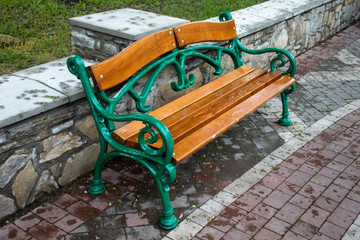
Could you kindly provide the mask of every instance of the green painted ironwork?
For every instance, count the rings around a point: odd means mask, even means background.
[[[290,62],[288,68],[281,73],[294,76],[296,71],[296,62],[288,51],[277,48],[270,48],[255,50],[250,50],[242,46],[237,37],[228,42],[228,46],[208,45],[199,45],[176,49],[145,67],[127,81],[114,96],[110,97],[104,91],[100,92],[92,88],[90,81],[90,73],[79,56],[70,57],[67,62],[69,71],[81,80],[99,135],[101,149],[95,167],[93,180],[88,190],[90,194],[99,194],[106,190],[102,180],[101,175],[103,164],[110,158],[117,156],[132,158],[147,168],[155,180],[161,196],[163,207],[163,214],[159,223],[163,229],[172,229],[177,225],[178,221],[173,212],[170,201],[169,192],[169,184],[176,179],[176,170],[171,162],[174,151],[174,143],[171,134],[165,125],[159,120],[145,113],[151,109],[151,105],[146,105],[146,101],[153,85],[163,69],[168,66],[172,66],[177,74],[177,82],[171,82],[172,90],[180,91],[189,87],[195,82],[195,77],[192,73],[187,77],[185,62],[187,58],[198,58],[208,63],[215,69],[214,74],[218,75],[222,73],[221,59],[225,54],[230,56],[234,64],[234,69],[244,65],[242,58],[243,53],[254,54],[273,53],[277,54],[270,62],[272,71],[279,71],[278,68],[285,67],[286,59]],[[139,149],[136,149],[120,144],[111,137],[111,132],[115,130],[114,122],[125,122],[134,120],[143,122],[145,126],[138,134]],[[120,102],[127,92],[135,102],[136,108],[139,113],[120,115],[114,113],[116,105]],[[295,85],[281,93],[283,105],[283,116],[278,122],[283,125],[290,125],[287,101],[288,97],[295,89]],[[134,90],[134,85],[152,71],[140,94]],[[232,20],[232,16],[227,12],[222,12],[219,17],[220,21]],[[162,145],[160,149],[154,149],[149,145],[155,143],[162,139]],[[208,52],[215,52],[215,58],[209,57]],[[108,152],[109,145],[115,150]],[[147,133],[150,137],[144,138]]]

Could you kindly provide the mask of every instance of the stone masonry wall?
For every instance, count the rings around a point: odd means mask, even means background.
[[[84,57],[93,59],[95,60],[102,61],[116,54],[124,49],[134,41],[106,34],[96,31],[88,29],[72,26],[72,34],[71,38],[72,44],[72,50],[74,54]]]
[[[95,163],[99,149],[98,136],[94,123],[91,116],[89,116],[89,109],[86,101],[83,99],[70,104],[65,105],[18,123],[5,127],[0,130],[1,141],[0,150],[0,157],[1,161],[0,166],[0,218],[13,213],[18,209],[23,208],[37,199],[41,199],[44,193],[50,193],[62,186],[66,185],[82,174],[91,170]]]
[[[59,188],[68,184],[82,174],[92,170],[96,160],[99,148],[98,138],[94,123],[89,113],[89,109],[85,99],[81,99],[0,129],[0,219],[3,219],[36,200],[41,200],[44,193],[50,193]],[[278,47],[285,48],[296,56],[360,18],[360,0],[337,0],[329,1],[308,11],[293,16],[249,35],[240,36],[243,45],[249,48]],[[126,46],[126,40],[119,40],[86,30],[74,28],[73,40],[78,40],[74,47],[75,52],[89,57],[89,52],[93,58],[100,59],[109,57]],[[183,94],[213,79],[212,72],[209,65],[195,61],[190,64],[189,71],[195,74],[197,80],[196,85],[188,89],[184,93],[174,92],[170,89],[169,79],[175,78],[175,73],[169,70],[164,70],[148,98],[155,108],[178,97]],[[251,59],[245,54],[244,59],[252,65],[258,67],[265,66],[269,56],[257,56]],[[121,113],[134,111],[134,103],[128,98],[121,103],[116,111]],[[224,58],[225,70],[230,69],[229,58]],[[144,83],[140,83],[137,88],[142,88]]]

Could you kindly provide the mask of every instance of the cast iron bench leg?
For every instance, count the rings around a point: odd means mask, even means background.
[[[105,155],[107,152],[108,145],[103,138],[100,137],[100,152],[97,160],[96,163],[94,171],[94,176],[92,180],[92,182],[88,188],[88,192],[91,194],[100,194],[105,191],[105,186],[102,182],[102,177],[101,177],[103,166],[103,165],[106,161],[106,159]]]
[[[290,89],[288,89],[282,92],[281,95],[282,102],[283,108],[282,118],[281,119],[280,118],[278,122],[280,125],[287,126],[291,125],[291,119],[289,118],[288,103],[288,102],[289,97],[287,96],[295,91],[295,84],[293,84]]]
[[[176,227],[178,223],[178,219],[176,217],[173,213],[173,207],[172,209],[169,193],[170,189],[169,185],[162,182],[160,178],[156,177],[154,177],[154,178],[159,190],[162,202],[163,208],[163,214],[160,219],[159,222],[160,227],[164,229],[172,229]],[[162,179],[166,179],[165,173],[163,173]]]

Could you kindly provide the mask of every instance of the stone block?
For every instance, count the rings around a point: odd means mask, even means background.
[[[88,136],[91,140],[95,140],[98,139],[98,134],[94,120],[91,114],[88,116],[82,119],[75,124],[75,127],[81,131],[84,135]]]
[[[85,35],[90,37],[94,39],[100,39],[102,38],[102,34],[98,32],[94,31],[93,31],[79,27],[74,27],[73,25],[72,30],[76,32],[77,32],[77,29],[81,29],[84,31],[80,33],[83,35]]]
[[[344,5],[340,4],[336,6],[335,11],[337,13],[341,11],[343,6]]]
[[[29,161],[26,166],[19,174],[16,178],[14,183],[12,187],[12,192],[15,197],[17,206],[21,208],[24,208],[27,202],[27,200],[35,184],[38,177],[38,173],[35,170],[31,161]]]
[[[310,22],[310,32],[312,33],[316,31],[318,24],[320,18],[321,20],[321,16],[314,14],[311,19]]]
[[[25,151],[22,153],[18,153],[11,156],[1,165],[0,170],[0,188],[4,188],[17,173],[27,162],[34,158],[35,150],[34,148],[30,153]]]
[[[274,47],[281,48],[285,48],[288,44],[288,38],[289,40],[288,32],[285,27],[284,29],[279,29],[273,34],[271,46]]]
[[[0,219],[2,219],[8,216],[9,215],[14,214],[17,209],[14,200],[3,195],[0,195]]]
[[[50,168],[51,172],[53,175],[53,176],[57,177],[60,173],[61,168],[62,164],[60,163],[56,163],[58,164],[55,164]]]
[[[126,46],[127,46],[134,42],[135,41],[127,40],[129,39],[119,38],[115,38],[114,37],[113,42],[119,45]]]
[[[56,134],[73,126],[74,122],[75,121],[71,120],[69,121],[68,121],[57,126],[53,128],[52,129],[52,133],[55,134]]]
[[[103,51],[108,54],[112,56],[117,54],[119,52],[119,48],[116,44],[109,42],[105,42],[103,45],[102,51]]]
[[[349,5],[349,6],[344,7],[343,10],[344,14],[342,18],[342,22],[346,23],[345,26],[347,26],[351,21],[352,15],[354,11],[352,6]]]
[[[69,158],[65,165],[62,175],[58,181],[61,186],[65,186],[78,177],[82,174],[87,172],[93,169],[98,156],[99,150],[99,144],[94,144],[84,149],[70,158]]]
[[[43,192],[50,193],[59,188],[59,187],[53,176],[52,176],[48,170],[44,170],[42,174],[35,189],[35,191],[34,195],[36,196],[38,193]]]
[[[80,33],[75,31],[73,31],[71,36],[71,40],[73,44],[79,47],[93,49],[95,48],[95,39]]]
[[[66,152],[76,148],[82,145],[83,144],[80,137],[72,134],[71,132],[65,132],[57,135],[52,136],[49,138],[44,140],[43,143],[43,151],[40,155],[41,159],[40,158],[40,163],[44,163],[52,160],[58,157],[59,157]]]
[[[328,26],[332,24],[331,23],[333,22],[334,17],[334,13],[331,11],[330,10],[328,18],[327,23]]]
[[[3,132],[1,132],[0,135],[0,144],[3,144],[7,142],[7,137],[5,133]]]
[[[101,51],[101,41],[100,40],[96,40],[95,43],[95,50],[97,51]],[[91,56],[88,57],[93,58]]]

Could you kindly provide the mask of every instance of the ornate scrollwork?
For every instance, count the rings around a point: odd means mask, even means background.
[[[243,52],[250,54],[276,53],[275,54],[277,55],[270,61],[271,70],[274,71],[280,71],[278,68],[284,67],[286,64],[285,56],[289,61],[289,66],[287,70],[281,72],[285,75],[286,74],[290,74],[293,78],[296,72],[296,62],[293,56],[287,51],[283,49],[277,48],[268,48],[253,50],[248,49],[241,45],[240,41],[236,38],[236,43],[238,50],[236,51]]]
[[[281,53],[277,53],[277,56],[272,59],[270,63],[271,65],[271,70],[273,71],[277,71],[277,69],[285,66],[286,62],[286,61]]]
[[[274,71],[279,71],[278,69],[283,67],[285,66],[287,62],[284,57],[285,54],[288,58],[288,55],[281,52],[276,52],[277,54],[270,62],[271,70]],[[281,71],[284,75],[287,74],[292,73],[294,72],[293,67],[294,69],[293,61],[289,58],[290,61],[288,69],[284,70],[286,71]]]
[[[78,79],[81,79],[81,74],[84,74],[84,76],[89,77],[88,73],[85,67],[84,63],[80,57],[76,55],[73,56],[68,58],[67,61],[67,66],[70,72],[75,75]]]
[[[79,79],[80,79],[79,70],[78,65],[79,67],[79,63],[75,60],[77,59],[76,57],[78,56],[74,56],[67,59],[67,67],[69,71]]]
[[[148,112],[150,110],[151,106],[147,105],[145,105],[146,100],[148,93],[148,91],[145,96],[139,96],[132,87],[130,90],[129,88],[129,93],[135,101],[136,107],[136,109],[140,112]]]
[[[172,64],[177,72],[178,78],[178,82],[171,82],[171,86],[173,90],[178,91],[182,90],[194,84],[195,80],[195,74],[190,74],[188,78],[185,71],[185,59],[189,57],[193,57],[201,59],[211,65],[215,70],[213,74],[216,75],[220,75],[223,71],[221,63],[221,59],[223,51],[222,47],[214,46],[203,48],[198,46],[198,50],[202,50],[215,51],[216,55],[214,59],[210,57],[205,54],[195,51],[197,49],[190,50],[190,51],[185,49],[184,53],[180,52],[180,58],[179,62],[173,60]]]
[[[153,157],[159,157],[163,155],[166,149],[166,141],[163,141],[162,147],[159,149],[155,149],[150,146],[150,144],[155,144],[159,139],[159,134],[151,124],[147,122],[143,122],[145,125],[145,127],[141,129],[138,135],[138,141],[141,149],[147,154]],[[144,136],[147,134],[151,135],[148,137]],[[161,132],[159,130],[160,134],[161,136]]]
[[[188,78],[187,76],[183,65],[182,67],[181,64],[176,61],[175,60],[172,64],[174,67],[178,77],[178,82],[172,82],[171,84],[171,88],[175,91],[179,91],[184,89],[194,84],[195,80],[195,76],[194,74],[190,74]]]
[[[228,21],[233,19],[230,13],[226,11],[224,11],[220,13],[219,17],[219,21],[221,22]]]

